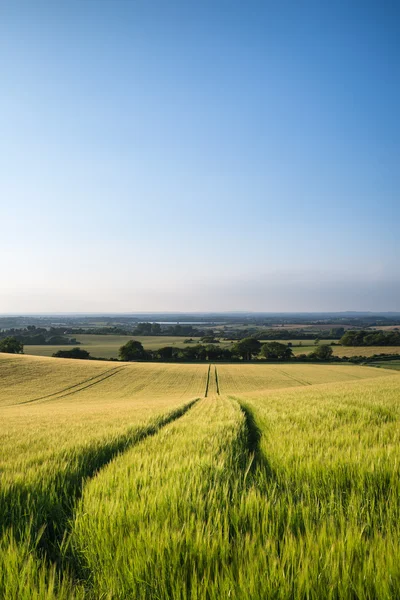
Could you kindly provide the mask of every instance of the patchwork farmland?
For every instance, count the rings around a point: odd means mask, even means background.
[[[119,348],[129,340],[134,339],[141,342],[146,350],[156,350],[165,346],[171,346],[175,348],[182,348],[189,347],[185,343],[185,337],[173,336],[138,336],[83,334],[79,334],[75,336],[80,348],[87,351],[94,357],[110,359],[111,358],[118,358]],[[349,346],[333,345],[333,356],[344,357],[362,356],[369,357],[375,354],[400,354],[400,346]],[[28,344],[23,347],[26,354],[42,356],[51,356],[59,350],[70,350],[72,345],[32,345]],[[293,355],[308,354],[314,351],[316,347],[313,340],[303,340],[295,339],[282,341],[278,339],[281,343],[291,342]],[[234,342],[226,340],[221,340],[220,347],[231,348]],[[200,338],[193,337],[193,344],[200,343]],[[321,340],[321,344],[331,344],[332,340]]]
[[[198,600],[276,598],[400,598],[400,427],[400,373],[390,369],[331,364],[239,365],[112,363],[2,354],[0,358],[0,597],[6,599],[194,599]]]

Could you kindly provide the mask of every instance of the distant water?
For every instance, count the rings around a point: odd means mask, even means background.
[[[160,324],[161,325],[206,325],[217,324],[213,321],[196,321],[198,322],[192,321],[147,321],[147,322]]]

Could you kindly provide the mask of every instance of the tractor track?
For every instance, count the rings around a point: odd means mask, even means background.
[[[39,397],[35,398],[22,402],[17,403],[13,406],[19,405],[18,406],[31,403],[38,402],[42,400],[63,398],[78,392],[82,390],[97,384],[112,376],[116,374],[121,370],[126,368],[126,364],[125,366],[113,367],[112,369],[108,369],[97,375],[52,393]]]

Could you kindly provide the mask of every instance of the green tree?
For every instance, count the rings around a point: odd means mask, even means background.
[[[91,354],[87,351],[78,347],[76,347],[69,350],[59,350],[51,356],[56,357],[62,358],[83,359],[89,359],[90,355]]]
[[[244,360],[251,360],[253,356],[255,356],[259,354],[261,346],[259,340],[249,337],[241,340],[234,345],[232,349],[232,353],[240,356]]]
[[[203,336],[200,341],[207,344],[216,344],[221,342],[213,336],[215,335],[206,335],[208,336]]]
[[[207,360],[218,360],[221,356],[221,348],[213,344],[210,344],[205,347],[207,355]]]
[[[340,338],[344,335],[345,331],[346,330],[342,327],[337,327],[339,328],[334,328],[330,329],[328,336],[331,338]]]
[[[319,360],[328,360],[332,357],[333,353],[333,352],[332,348],[328,345],[321,345],[316,348],[314,352],[310,353],[310,358],[315,358]]]
[[[364,345],[364,336],[368,333],[364,331],[352,330],[347,330],[340,340],[340,344],[347,346],[360,346]]]
[[[9,336],[0,341],[0,352],[6,353],[19,354],[23,353],[23,344],[14,337]]]
[[[151,335],[152,333],[152,324],[148,322],[142,322],[137,324],[135,330],[134,329],[134,334],[139,335]]]
[[[171,346],[166,346],[158,349],[156,353],[158,357],[162,360],[168,360],[172,359],[174,352],[174,348]]]
[[[161,326],[159,323],[153,323],[151,326],[151,334],[154,335],[161,335],[162,331]]]
[[[207,355],[207,351],[204,345],[197,344],[197,345],[187,347],[181,350],[182,359],[191,361],[192,360],[206,360]]]
[[[132,361],[144,359],[146,355],[143,346],[140,341],[133,340],[129,340],[126,344],[120,347],[119,352],[119,356],[121,360],[126,361]]]
[[[266,359],[273,360],[289,360],[293,357],[292,349],[287,345],[277,342],[269,342],[262,345],[261,349],[261,353]]]

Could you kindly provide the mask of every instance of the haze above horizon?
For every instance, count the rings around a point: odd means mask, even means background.
[[[1,255],[0,313],[281,312],[400,311],[400,206],[399,197],[400,169],[400,79],[400,6],[391,2],[316,3],[226,2],[147,2],[5,1],[0,5],[0,40],[2,87],[0,98],[0,179]]]

